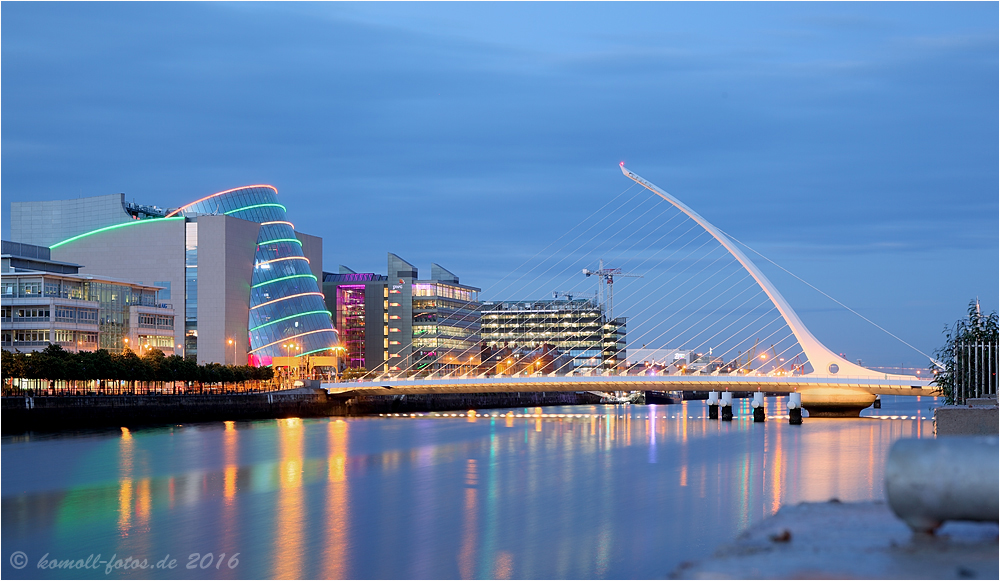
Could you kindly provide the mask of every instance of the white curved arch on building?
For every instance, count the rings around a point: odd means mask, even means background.
[[[909,378],[910,376],[887,374],[868,369],[853,363],[834,353],[812,335],[789,304],[762,272],[742,252],[729,238],[688,206],[655,185],[627,169],[622,161],[620,167],[624,175],[669,202],[697,223],[729,251],[749,273],[768,296],[792,331],[813,368],[812,374],[865,378]]]

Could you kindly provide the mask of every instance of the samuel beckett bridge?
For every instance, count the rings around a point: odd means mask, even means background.
[[[595,274],[605,297],[602,305],[581,299],[564,301],[579,308],[561,311],[555,321],[549,312],[545,323],[532,323],[532,314],[523,315],[518,324],[508,327],[494,346],[503,353],[518,353],[526,364],[504,367],[502,360],[487,365],[478,345],[441,341],[432,356],[452,364],[428,367],[418,356],[417,337],[405,356],[393,361],[389,373],[352,382],[324,384],[330,393],[340,396],[512,392],[564,392],[689,391],[708,392],[708,405],[729,406],[734,392],[754,392],[754,407],[763,412],[763,394],[788,394],[793,419],[805,407],[812,416],[856,416],[880,395],[935,396],[930,378],[880,372],[852,362],[830,350],[811,333],[775,286],[743,251],[737,240],[721,231],[681,201],[620,164],[622,173],[634,183],[577,227],[577,235],[546,255],[546,251],[574,233],[572,229],[498,283],[510,279],[504,288],[490,289],[493,295],[516,297],[582,285],[593,285]],[[616,293],[615,311],[627,313],[629,351],[647,346],[664,353],[677,346],[701,359],[703,365],[629,364],[624,363],[581,365],[581,359],[565,356],[581,346],[565,340],[566,332],[587,327],[602,336],[596,359],[614,345],[615,329],[624,328],[626,319],[611,316],[612,293]],[[434,324],[438,339],[460,336],[468,321],[450,320],[446,310],[440,310]],[[593,264],[598,256],[619,267],[580,272],[581,263]],[[596,314],[587,306],[604,306],[597,323],[585,317]],[[402,350],[390,344],[390,357]]]

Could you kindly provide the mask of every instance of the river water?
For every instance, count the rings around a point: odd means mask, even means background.
[[[788,426],[784,398],[767,398],[768,422],[753,424],[748,400],[738,400],[735,422],[709,421],[703,401],[666,406],[571,406],[483,411],[477,417],[461,414],[205,423],[133,430],[110,430],[54,435],[32,434],[2,438],[2,577],[9,578],[374,578],[387,579],[466,578],[662,578],[683,561],[705,558],[748,526],[774,513],[782,505],[807,501],[883,499],[883,466],[891,443],[898,438],[932,437],[934,398],[885,398],[882,410],[866,410],[859,419],[806,418],[802,426]],[[88,568],[51,568],[59,562]]]

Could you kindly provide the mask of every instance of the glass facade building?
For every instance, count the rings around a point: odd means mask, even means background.
[[[480,363],[480,327],[478,293],[480,289],[443,281],[417,281],[412,286],[412,346],[415,371],[456,371],[469,370]]]
[[[0,321],[2,328],[0,343],[2,347],[24,352],[39,350],[50,344],[58,344],[68,351],[92,351],[99,348],[117,352],[126,347],[141,354],[145,348],[157,348],[169,355],[173,353],[174,310],[169,305],[158,303],[157,288],[121,281],[103,280],[90,276],[29,271],[25,272],[5,272],[0,283]]]
[[[623,364],[625,359],[626,318],[608,319],[600,306],[593,299],[553,300],[485,302],[482,307],[482,339],[486,346],[493,349],[505,347],[535,349],[549,345],[570,356],[573,362],[573,369],[614,369]]]
[[[347,368],[374,373],[406,375],[440,372],[470,372],[481,363],[479,301],[479,288],[460,284],[457,276],[436,264],[432,264],[430,280],[421,280],[418,276],[418,268],[390,252],[387,257],[387,274],[358,273],[341,265],[341,273],[323,273],[323,287],[328,308],[337,313],[336,323],[347,352]]]
[[[248,186],[214,194],[172,212],[167,217],[177,214],[190,218],[205,215],[224,215],[260,224],[255,253],[250,291],[249,321],[248,323],[250,361],[267,364],[272,357],[289,355],[287,345],[295,343],[294,354],[303,355],[325,351],[338,346],[338,338],[318,284],[291,223],[285,219],[286,208],[278,202],[276,189],[270,186]],[[187,299],[197,301],[197,230],[187,231],[187,248],[195,247],[194,257],[187,255]],[[191,320],[187,311],[186,337],[197,336],[197,320]]]

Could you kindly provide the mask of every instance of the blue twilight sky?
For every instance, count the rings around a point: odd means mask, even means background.
[[[325,267],[385,272],[387,250],[397,253],[428,274],[436,261],[497,300],[497,281],[630,185],[617,168],[618,161],[684,200],[712,222],[928,353],[941,344],[941,328],[962,315],[969,299],[978,295],[989,311],[998,306],[998,4],[994,3],[178,3],[17,3],[2,5],[2,212],[9,212],[9,202],[126,193],[129,200],[174,207],[221,189],[256,183],[275,184],[298,230],[325,238]],[[923,365],[926,360],[791,279],[774,280],[821,341],[871,365]],[[597,254],[575,266],[596,268]],[[556,282],[536,289],[543,297]]]

